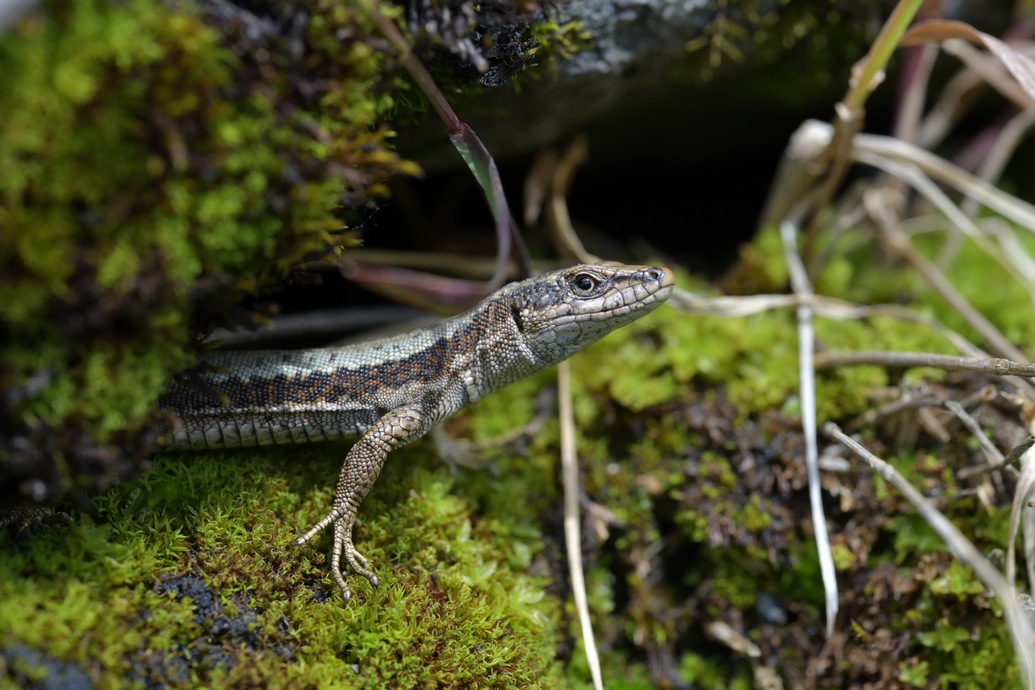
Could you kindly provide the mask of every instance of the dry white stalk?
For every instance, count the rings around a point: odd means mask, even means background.
[[[833,635],[839,604],[839,599],[835,565],[829,539],[823,502],[818,459],[818,445],[816,437],[816,423],[815,367],[813,362],[815,337],[812,324],[813,310],[803,303],[797,308],[799,368],[799,392],[802,429],[805,441],[805,454],[813,527],[824,590],[826,606],[826,630],[828,638]],[[790,221],[784,221],[780,227],[785,259],[788,267],[793,291],[800,296],[811,296],[813,291],[804,266],[797,253],[796,238],[798,226]]]
[[[602,675],[588,605],[582,561],[579,501],[580,490],[571,384],[570,365],[563,361],[558,367],[558,384],[560,435],[564,514],[564,533],[574,600],[581,629],[584,649],[595,689],[603,690]]]

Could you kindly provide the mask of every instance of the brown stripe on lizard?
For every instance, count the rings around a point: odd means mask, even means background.
[[[426,328],[390,338],[350,346],[304,350],[217,352],[207,355],[194,385],[178,384],[160,399],[162,407],[174,413],[179,421],[163,443],[170,449],[197,449],[306,442],[361,435],[344,460],[330,512],[293,543],[302,544],[333,524],[332,573],[347,602],[351,594],[341,569],[342,556],[351,569],[375,586],[379,583],[368,561],[353,547],[352,532],[359,507],[378,476],[390,451],[416,440],[454,412],[496,390],[557,363],[614,330],[652,311],[670,296],[674,283],[673,273],[662,267],[601,264],[575,266],[506,285],[465,313]]]

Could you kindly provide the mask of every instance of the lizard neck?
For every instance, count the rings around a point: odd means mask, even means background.
[[[531,348],[513,316],[512,311],[504,301],[482,303],[480,308],[464,315],[468,337],[465,349],[457,354],[458,361],[463,361],[463,377],[468,396],[473,402],[496,390],[544,369],[554,362],[545,360]]]

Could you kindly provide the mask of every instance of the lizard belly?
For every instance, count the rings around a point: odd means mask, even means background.
[[[378,411],[371,408],[351,410],[295,410],[287,411],[223,409],[205,413],[181,416],[166,440],[165,447],[172,449],[202,449],[247,447],[278,444],[294,444],[338,439],[361,434],[379,419]]]

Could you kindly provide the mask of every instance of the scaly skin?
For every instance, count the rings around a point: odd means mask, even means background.
[[[361,434],[345,458],[330,513],[293,543],[304,544],[325,528],[334,525],[333,575],[347,602],[351,594],[341,569],[342,556],[351,569],[375,585],[379,583],[368,562],[353,546],[352,531],[361,503],[376,480],[389,453],[417,439],[454,412],[511,383],[548,368],[619,327],[647,314],[669,297],[675,280],[668,268],[601,264],[574,266],[504,286],[469,311],[431,327],[390,338],[344,347],[291,351],[216,352],[208,355],[194,385],[173,387],[160,402],[181,420],[165,443],[169,449],[198,449],[309,442]]]

